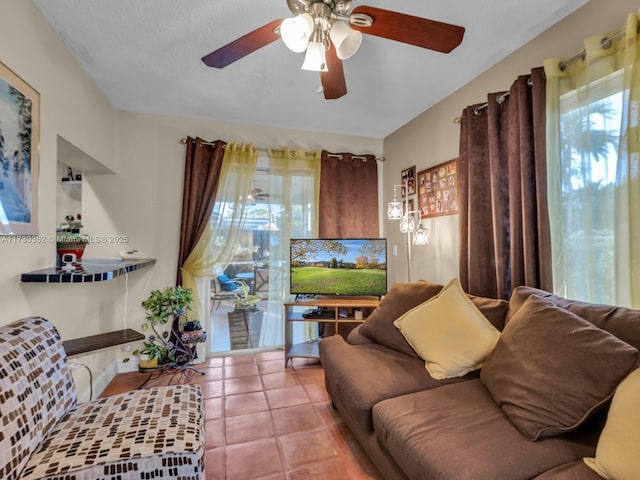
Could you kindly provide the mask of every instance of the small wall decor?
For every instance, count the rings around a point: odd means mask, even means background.
[[[415,181],[416,173],[416,165],[401,171],[401,175],[402,193],[402,197],[405,197],[408,193],[408,195],[412,195],[416,193]],[[407,182],[408,192],[405,191],[405,181]]]
[[[38,231],[37,215],[39,156],[40,101],[39,93],[35,90],[4,64],[0,61],[0,235],[37,235]]]
[[[403,215],[405,215],[409,212],[415,211],[415,205],[414,200],[412,197],[410,200],[409,198],[407,203],[403,202]],[[406,212],[405,210],[407,206],[408,203],[408,209]]]
[[[453,214],[458,213],[458,159],[454,159],[428,169],[418,172],[417,176],[418,190],[418,202],[421,218]]]

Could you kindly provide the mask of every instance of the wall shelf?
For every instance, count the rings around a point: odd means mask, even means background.
[[[112,280],[117,277],[155,264],[156,259],[139,259],[133,260],[111,259],[83,259],[77,266],[75,270],[71,272],[64,271],[58,267],[54,267],[25,273],[21,274],[21,281],[33,283],[89,283]]]
[[[85,354],[130,343],[144,340],[145,336],[143,334],[131,329],[124,329],[95,335],[63,341],[63,345],[67,356],[73,356]]]
[[[80,189],[82,185],[82,181],[75,180],[73,181],[60,181],[60,184],[63,188],[71,190]]]

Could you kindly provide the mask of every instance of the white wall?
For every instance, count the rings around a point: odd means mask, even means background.
[[[593,0],[460,89],[384,139],[385,165],[384,202],[390,201],[393,196],[393,184],[400,184],[400,170],[416,165],[418,171],[458,157],[459,151],[459,125],[454,123],[454,118],[459,117],[466,106],[486,101],[487,93],[507,90],[518,75],[527,74],[531,68],[541,66],[545,58],[571,56],[582,50],[584,37],[616,30],[626,23],[626,14],[637,10],[640,6],[637,0]],[[424,224],[430,228],[430,247],[412,247],[412,280],[422,279],[443,283],[458,275],[458,250],[459,246],[458,215],[450,215],[426,220]],[[390,281],[407,281],[406,250],[406,237],[398,232],[398,223],[385,220],[384,230],[390,245],[398,244],[398,257],[390,257]]]
[[[41,94],[40,176],[39,187],[39,234],[51,235],[55,234],[58,173],[56,171],[59,137],[76,147],[94,164],[105,168],[93,168],[93,173],[83,172],[82,205],[84,232],[93,235],[127,235],[129,244],[89,244],[85,253],[86,258],[114,258],[125,248],[137,248],[147,256],[157,258],[156,265],[107,282],[79,285],[55,285],[20,283],[20,273],[54,266],[55,262],[55,244],[0,243],[0,303],[2,307],[1,326],[23,316],[39,315],[51,319],[65,340],[126,327],[138,328],[144,316],[139,304],[152,289],[174,284],[177,257],[185,147],[179,140],[187,135],[251,143],[264,147],[288,145],[382,155],[382,140],[186,119],[132,114],[114,111],[29,1],[21,0],[4,0],[0,5],[0,60]],[[96,379],[94,393],[99,393],[119,367],[115,359],[127,354],[116,349],[99,354],[81,357],[80,361],[89,365]],[[82,368],[74,373],[80,387],[82,398],[86,398],[88,374]],[[95,173],[112,170],[113,174]]]

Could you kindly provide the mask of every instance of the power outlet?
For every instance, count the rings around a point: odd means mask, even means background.
[[[392,254],[393,256],[397,256],[398,254],[398,248],[397,244],[394,244],[392,247]]]

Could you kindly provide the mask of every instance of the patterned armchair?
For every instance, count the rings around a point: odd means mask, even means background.
[[[18,479],[112,480],[119,479],[161,478],[204,479],[204,446],[205,436],[202,392],[198,385],[183,385],[159,387],[135,391],[78,404],[73,381],[59,334],[51,323],[39,316],[17,321],[0,328],[0,417],[3,423],[0,438],[0,478],[9,480]]]

